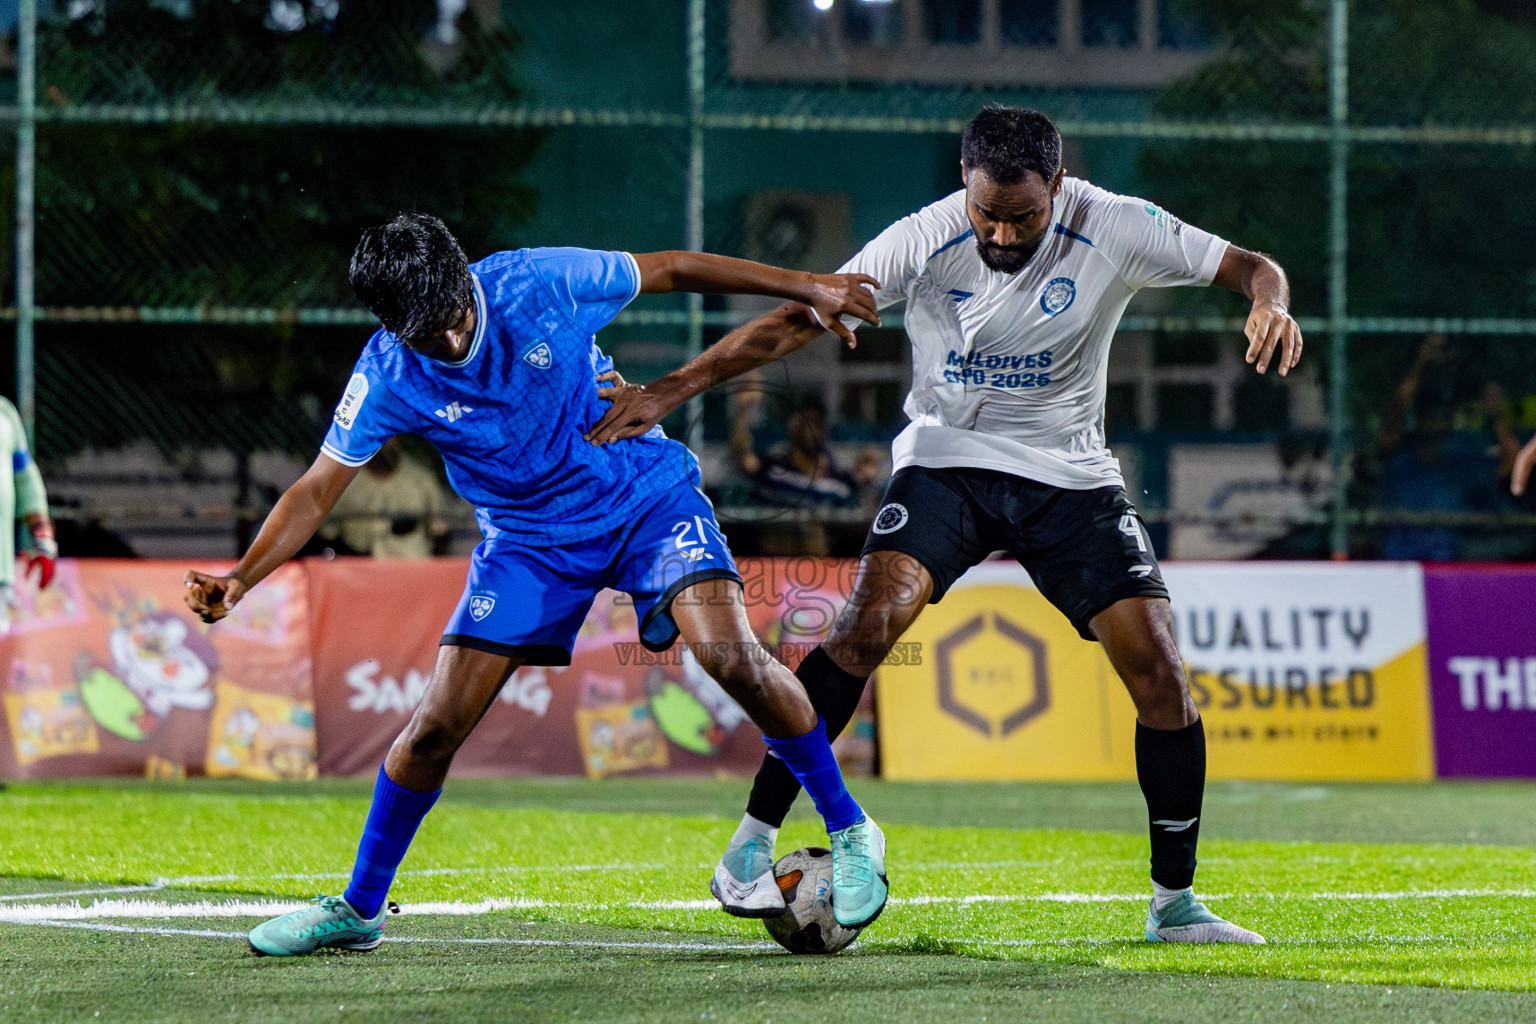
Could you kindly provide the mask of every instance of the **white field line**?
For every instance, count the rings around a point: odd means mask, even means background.
[[[390,936],[385,941],[390,944],[499,945],[524,947],[656,950],[773,952],[779,948],[771,942],[733,943],[577,940],[491,937],[428,937]],[[1143,945],[1143,940],[1128,936],[1123,938],[999,939],[980,939],[965,937],[940,937],[938,941],[962,946],[1016,948],[1045,947],[1135,947]],[[88,930],[115,933],[194,937],[236,940],[246,937],[242,932],[117,925],[104,923],[56,920],[36,920],[24,923],[33,926]],[[1272,939],[1265,945],[1288,947],[1355,945],[1425,945],[1456,944],[1462,940],[1430,935],[1374,936],[1369,935]],[[904,948],[905,942],[877,939],[872,942],[859,942],[865,948]],[[1484,941],[1530,941],[1535,935],[1479,936]]]
[[[1352,935],[1340,936],[1296,938],[1269,938],[1261,945],[1290,947],[1356,945],[1431,945],[1435,944],[1460,945],[1473,940],[1430,935]],[[1130,936],[1122,938],[1003,939],[943,938],[936,940],[964,946],[1017,948],[1040,947],[1109,946],[1141,947],[1146,940]],[[1532,934],[1477,935],[1474,941],[1529,941],[1536,937]],[[903,946],[901,940],[876,940],[864,944],[872,946]]]
[[[777,949],[776,944],[765,942],[747,943],[662,942],[581,940],[528,939],[494,937],[484,938],[444,938],[391,936],[386,940],[391,943],[485,945],[507,945],[531,947],[570,947],[623,949],[709,951],[751,950],[760,951]],[[57,920],[26,921],[29,925],[120,933],[234,939],[244,939],[246,933],[193,929],[141,927]]]
[[[291,912],[308,906],[306,901],[283,900],[167,902],[144,900],[103,900],[84,906],[77,904],[31,904],[0,907],[0,923],[26,923],[39,920],[156,919],[263,918]],[[719,904],[713,900],[675,900],[610,903],[548,900],[533,898],[492,898],[478,901],[431,901],[413,902],[402,907],[402,914],[421,916],[477,916],[511,910],[570,909],[583,911],[642,910],[718,910]]]
[[[0,895],[0,903],[44,899],[115,894],[137,892],[150,892],[162,890],[167,885],[167,880],[161,879],[153,883],[137,885],[129,885],[7,895]]]
[[[533,873],[538,872],[559,873],[564,872],[583,873],[607,871],[677,870],[676,864],[650,863],[618,863],[613,864],[535,865],[510,865],[474,867],[410,869],[398,872],[397,877],[430,877],[487,874]],[[284,880],[319,880],[349,878],[351,872],[304,872],[300,873],[233,874],[183,876],[160,880],[169,885],[188,885],[253,881]],[[714,866],[701,864],[695,866],[701,868]]]
[[[570,873],[702,870],[715,868],[714,862],[699,862],[688,865],[676,863],[624,863],[552,865],[501,865],[470,867],[447,867],[401,870],[396,877],[429,877],[542,873]],[[66,892],[11,895],[0,895],[0,902],[12,902],[26,899],[139,891],[154,891],[168,887],[218,883],[256,882],[280,880],[329,880],[350,878],[350,871],[326,872],[283,872],[279,873],[187,875],[156,879],[154,883],[74,890]],[[1018,860],[935,862],[900,865],[901,871],[936,871],[1054,869],[1068,863],[1068,857],[1047,860]],[[1119,858],[1071,859],[1073,865],[1123,863]],[[1217,863],[1215,859],[1205,858],[1202,863]]]
[[[0,895],[0,904],[78,896],[90,896],[137,892],[155,892],[171,887],[195,886],[202,884],[255,883],[275,881],[324,881],[350,878],[350,871],[194,875],[157,878],[152,883],[94,887],[69,890]],[[569,873],[707,870],[713,869],[714,863],[699,863],[688,865],[669,863],[628,863],[549,865],[513,865],[411,869],[398,872],[397,877],[491,876],[524,873]],[[1053,870],[1068,862],[1066,857],[1048,860],[1010,860],[919,863],[900,865],[902,872],[933,871]],[[1117,858],[1072,859],[1074,865],[1121,863]],[[1208,865],[1219,861],[1206,857],[1202,862]]]
[[[91,887],[72,890],[0,895],[0,904],[78,896],[90,896],[137,892],[152,892],[174,887],[213,883],[254,882],[281,880],[329,880],[350,878],[350,872],[311,872],[306,873],[230,874],[160,878],[145,884]],[[676,869],[677,865],[624,863],[615,864],[537,865],[508,865],[495,867],[445,868],[415,869],[398,872],[396,877],[423,877],[544,872],[556,873],[565,872],[630,871]],[[699,864],[700,869],[714,866]]]
[[[156,900],[112,899],[86,905],[41,903],[0,906],[0,923],[24,924],[45,921],[120,919],[150,920],[270,917],[304,908],[305,902],[285,900],[166,902]],[[492,898],[478,901],[425,901],[408,903],[401,912],[417,916],[477,916],[509,910],[571,910],[594,912],[621,910],[716,911],[719,905],[713,900],[664,900],[613,902],[560,901],[535,898]],[[1386,892],[1210,894],[1203,897],[1212,901],[1243,898],[1260,899],[1384,901],[1497,897],[1536,898],[1536,889],[1447,889]],[[1028,903],[1090,904],[1146,901],[1146,894],[1061,892],[1037,894],[975,894],[963,896],[891,897],[891,906],[969,906]]]

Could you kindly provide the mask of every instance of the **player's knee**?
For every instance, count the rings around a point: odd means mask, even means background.
[[[710,676],[738,702],[747,706],[755,706],[764,696],[770,684],[770,678],[765,649],[763,658],[753,657],[754,651],[743,649],[734,644],[700,644],[693,647],[695,657]]]
[[[873,629],[867,632],[855,630],[829,638],[823,645],[829,656],[837,666],[856,675],[866,676],[885,660],[894,646],[895,632]]]
[[[861,595],[856,592],[823,645],[834,662],[846,670],[862,674],[858,669],[877,666],[888,656],[896,641],[901,636],[910,617],[888,603],[871,595]]]
[[[401,739],[404,751],[412,760],[428,763],[438,763],[451,760],[470,730],[459,722],[450,719],[417,721],[413,719]]]
[[[1126,681],[1141,716],[1145,719],[1151,717],[1166,721],[1188,719],[1193,708],[1182,664],[1176,660],[1156,658],[1137,668]]]

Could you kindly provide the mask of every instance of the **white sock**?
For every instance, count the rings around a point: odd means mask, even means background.
[[[743,845],[754,836],[766,836],[771,845],[776,842],[778,828],[770,825],[749,814],[745,814],[736,831],[729,842],[728,849],[733,850]]]
[[[1160,911],[1183,894],[1192,892],[1192,887],[1187,887],[1180,889],[1171,889],[1164,887],[1153,881],[1154,897],[1154,905],[1156,910]]]

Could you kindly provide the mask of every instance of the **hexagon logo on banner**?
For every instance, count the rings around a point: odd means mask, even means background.
[[[988,738],[1005,738],[1048,709],[1051,701],[1045,642],[997,613],[972,617],[936,643],[938,699],[941,710]]]

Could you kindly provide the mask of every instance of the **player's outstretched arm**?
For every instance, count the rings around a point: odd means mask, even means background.
[[[584,436],[587,441],[600,445],[643,435],[681,404],[722,382],[770,363],[802,348],[825,331],[805,305],[790,304],[759,317],[734,330],[689,363],[647,386],[613,382],[599,389],[599,397],[613,402],[604,415]]]
[[[324,521],[360,468],[347,466],[322,453],[300,479],[283,494],[264,523],[250,549],[231,573],[221,578],[190,570],[185,577],[185,601],[204,622],[213,623],[228,615],[248,590],[274,571],[300,550]]]
[[[666,251],[634,255],[640,270],[642,293],[693,292],[715,294],[748,294],[774,297],[802,303],[812,308],[849,345],[855,344],[852,332],[837,318],[848,313],[878,327],[880,319],[873,294],[880,286],[874,278],[863,274],[839,274],[821,275],[782,269],[740,259],[687,251]]]
[[[1243,294],[1252,301],[1252,309],[1245,325],[1245,333],[1249,342],[1246,359],[1262,375],[1271,363],[1275,352],[1279,348],[1278,372],[1283,377],[1299,363],[1304,342],[1299,327],[1289,312],[1289,285],[1282,268],[1268,256],[1229,246],[1212,283]]]
[[[1532,437],[1520,450],[1514,460],[1511,477],[1511,492],[1516,496],[1522,496],[1525,492],[1533,469],[1536,465],[1536,437]]]

